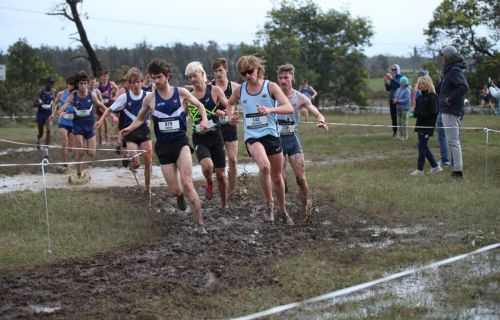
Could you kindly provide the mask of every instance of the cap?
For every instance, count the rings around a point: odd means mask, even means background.
[[[458,53],[458,49],[457,51],[456,47],[450,45],[443,48],[440,53],[441,56],[445,56],[448,57],[454,55]]]
[[[409,83],[409,81],[407,77],[404,76],[400,78],[400,83],[405,83],[407,86]]]
[[[55,81],[52,77],[48,77],[46,80],[46,83],[55,83]]]
[[[420,69],[418,72],[419,77],[420,76],[423,76],[428,75],[428,71],[424,69]]]

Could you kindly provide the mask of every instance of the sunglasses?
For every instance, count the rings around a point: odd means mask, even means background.
[[[240,73],[242,76],[252,75],[254,73],[255,69],[249,69],[245,71]]]
[[[397,69],[395,68],[390,69],[393,71],[397,71]]]

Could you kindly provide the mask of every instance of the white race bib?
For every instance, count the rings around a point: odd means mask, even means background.
[[[268,126],[268,123],[267,116],[259,113],[254,113],[252,114],[247,114],[246,117],[246,127],[249,129],[254,129],[263,128]]]
[[[229,119],[227,115],[226,115],[222,117],[219,117],[219,124],[227,124],[229,123]]]
[[[209,119],[207,123],[207,127],[206,131],[208,131],[216,127],[217,124],[211,119]],[[200,124],[197,124],[195,127],[197,132],[201,132],[200,129]]]
[[[180,131],[180,122],[178,118],[168,118],[164,119],[159,119],[158,122],[158,127],[161,133],[167,133],[176,132]]]
[[[49,104],[43,104],[42,103],[41,108],[46,109],[51,109],[51,105]]]

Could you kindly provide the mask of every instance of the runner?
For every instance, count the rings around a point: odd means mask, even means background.
[[[218,109],[220,104],[227,108],[227,100],[222,90],[218,87],[207,84],[206,74],[201,63],[197,61],[188,64],[185,70],[185,74],[188,78],[193,86],[192,95],[203,103],[208,117],[208,127],[206,132],[200,133],[198,129],[200,124],[201,118],[198,108],[194,105],[190,103],[187,104],[192,127],[192,140],[198,160],[202,168],[202,172],[205,178],[206,183],[205,198],[209,201],[213,196],[213,190],[212,175],[215,170],[221,202],[221,210],[227,211],[227,182],[225,174],[226,159],[222,135],[219,129],[218,118],[224,116],[225,112]]]
[[[120,131],[120,135],[124,137],[137,128],[143,123],[148,112],[153,113],[153,120],[156,137],[155,152],[159,160],[164,178],[172,195],[176,197],[178,208],[183,211],[187,209],[183,193],[184,192],[188,198],[193,216],[201,234],[207,233],[203,226],[203,220],[199,198],[192,181],[192,161],[191,152],[186,133],[187,128],[186,117],[186,110],[182,107],[183,101],[187,100],[198,108],[202,118],[199,131],[204,132],[207,128],[208,122],[204,106],[185,88],[171,86],[169,82],[172,72],[172,68],[164,59],[155,59],[150,62],[147,70],[156,88],[152,94],[146,96],[139,114],[129,126]]]
[[[91,90],[97,89],[99,91],[102,98],[101,102],[108,108],[111,104],[111,92],[112,88],[111,84],[109,80],[109,71],[105,69],[98,74],[99,78],[99,82],[94,85],[93,81],[91,85],[89,86]],[[108,122],[106,117],[103,122],[104,125],[102,130],[99,126],[98,133],[98,144],[100,145],[107,142],[109,138],[108,133]],[[96,108],[97,120],[100,120],[105,110],[104,109]],[[94,77],[90,79],[94,81]],[[104,131],[104,133],[101,132]]]
[[[95,116],[94,105],[106,109],[106,107],[101,103],[96,95],[90,92],[88,88],[89,80],[87,73],[83,71],[79,71],[75,76],[76,89],[67,98],[60,112],[60,117],[64,117],[68,112],[69,105],[73,105],[73,114],[74,112],[73,124],[74,146],[78,148],[75,160],[79,162],[83,159],[84,153],[84,141],[87,145],[87,156],[94,158],[96,153],[96,140],[94,130]],[[82,163],[76,163],[76,167],[77,175],[75,180],[71,175],[68,179],[69,183],[84,183],[90,181],[90,173],[82,177]]]
[[[238,144],[237,127],[230,125],[227,115],[219,118],[219,123],[228,159],[229,166],[228,171],[228,191],[230,196],[237,191],[236,185],[237,177],[237,160]],[[225,96],[229,99],[233,91],[239,90],[240,86],[239,84],[233,81],[229,81],[227,76],[228,68],[227,60],[224,58],[216,58],[213,64],[212,68],[215,75],[215,78],[212,84],[220,88],[224,91]]]
[[[56,96],[56,90],[54,89],[54,85],[55,81],[52,77],[48,77],[44,86],[38,90],[36,95],[34,99],[34,105],[37,109],[36,119],[38,132],[36,140],[37,146],[40,149],[40,140],[43,136],[45,127],[45,145],[50,145],[51,135],[50,126],[51,128],[52,122],[50,119],[51,113],[51,106]],[[45,154],[44,158],[48,158],[48,147],[44,148]]]
[[[73,145],[73,140],[74,138],[72,133],[73,125],[73,106],[71,105],[66,109],[67,113],[65,115],[59,118],[58,133],[59,139],[62,147],[61,151],[63,162],[68,162],[68,153],[72,150],[70,149]],[[69,95],[74,91],[75,87],[75,81],[74,76],[71,76],[66,79],[66,89],[57,93],[56,97],[52,105],[51,121],[53,121],[58,110],[58,107],[62,107],[66,101]],[[64,164],[63,169],[61,173],[67,173],[68,164]]]
[[[95,124],[98,129],[108,116],[110,112],[119,113],[119,119],[112,115],[112,124],[119,123],[119,128],[122,129],[130,125],[137,116],[142,106],[143,101],[146,96],[147,92],[141,89],[141,85],[143,76],[139,69],[133,67],[127,71],[126,77],[129,84],[129,91],[119,96],[116,100],[103,114],[100,120]],[[144,164],[145,168],[144,172],[146,193],[150,196],[150,180],[152,168],[152,147],[149,124],[150,122],[150,112],[145,116],[145,121],[136,129],[128,134],[124,139],[126,143],[127,153],[127,157],[134,157],[131,164],[129,166],[131,170],[135,170],[140,167],[140,161],[136,155],[138,149],[145,150],[144,159]]]
[[[328,127],[325,122],[325,118],[312,103],[310,99],[300,92],[292,88],[292,85],[295,80],[294,74],[295,70],[294,66],[290,64],[279,66],[277,70],[278,82],[283,92],[287,97],[294,109],[294,114],[278,114],[278,127],[282,144],[284,156],[283,175],[285,183],[285,190],[287,190],[286,173],[286,158],[287,156],[295,176],[295,179],[300,190],[299,195],[303,206],[304,218],[301,222],[311,222],[312,210],[312,202],[309,196],[309,187],[306,179],[304,157],[302,149],[297,132],[300,120],[301,109],[305,108],[313,114],[318,122],[316,126],[328,132]]]
[[[227,113],[231,120],[231,124],[235,125],[238,120],[238,114],[234,112],[236,102],[240,100],[243,108],[244,122],[244,139],[248,154],[255,160],[259,168],[259,176],[266,203],[266,209],[264,215],[264,222],[274,223],[274,203],[272,186],[274,183],[278,206],[278,213],[286,224],[293,225],[293,221],[287,212],[285,202],[285,188],[282,174],[283,166],[283,154],[277,126],[277,114],[284,114],[293,113],[293,108],[284,94],[276,83],[264,79],[264,65],[261,59],[252,55],[240,57],[237,62],[237,70],[245,80],[240,89],[233,92],[230,98]]]
[[[302,79],[301,85],[299,88],[299,92],[306,96],[311,102],[312,103],[317,95],[318,94],[316,90],[311,86],[310,85],[308,80],[304,79],[303,81]],[[308,109],[306,108],[302,108],[300,113],[304,116],[306,121],[308,121]]]

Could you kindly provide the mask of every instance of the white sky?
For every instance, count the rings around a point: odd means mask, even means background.
[[[207,44],[211,39],[220,45],[245,43],[252,44],[257,31],[261,29],[266,19],[267,12],[279,1],[265,0],[138,0],[84,0],[79,12],[88,13],[89,19],[83,22],[92,45],[124,47],[132,48],[137,44],[143,41],[153,46],[170,45],[176,42]],[[315,0],[324,12],[330,9],[350,12],[352,17],[365,17],[371,20],[375,34],[371,39],[372,47],[365,47],[365,53],[369,56],[378,54],[411,55],[414,46],[423,49],[425,42],[423,31],[427,26],[441,0],[420,0],[416,2],[405,2],[393,0]],[[57,16],[48,16],[43,12],[49,12],[58,1],[48,0],[26,0],[22,1],[0,0],[0,51],[5,53],[9,46],[21,38],[25,38],[31,46],[36,47],[43,45],[63,47],[75,47],[80,44],[70,39],[70,35],[76,31],[74,24]]]

